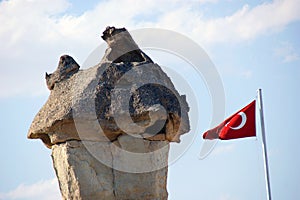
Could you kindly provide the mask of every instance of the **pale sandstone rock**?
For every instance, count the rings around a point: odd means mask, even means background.
[[[67,141],[67,142],[55,145],[52,148],[52,154],[53,162],[59,182],[59,184],[63,199],[115,199],[114,191],[114,187],[115,187],[113,183],[114,177],[112,168],[109,167],[101,163],[88,152],[83,144],[79,141]],[[105,154],[106,159],[112,161],[112,155],[110,151],[110,142],[90,142],[90,145],[94,146],[98,149],[101,154]]]
[[[121,148],[125,147],[126,151],[131,151],[135,153],[148,152],[153,152],[165,146],[166,148],[162,153],[149,156],[144,156],[142,160],[138,158],[125,155],[116,150],[116,145],[110,142],[97,142],[85,141],[84,144],[80,141],[68,141],[64,143],[53,145],[52,150],[52,155],[54,167],[58,178],[63,199],[114,199],[118,200],[133,199],[143,199],[148,200],[157,199],[166,200],[168,195],[166,188],[167,174],[167,167],[166,163],[168,159],[168,154],[169,146],[167,141],[148,141],[141,138],[137,138],[132,141],[132,136],[122,136],[117,139]],[[104,159],[112,166],[119,165],[119,168],[135,168],[147,166],[150,171],[152,166],[160,169],[143,173],[132,173],[117,170],[106,165],[99,161]],[[98,159],[87,150],[86,145],[90,149],[97,149],[98,155],[103,158]]]
[[[156,199],[163,200],[167,199],[168,195],[166,186],[167,180],[167,174],[168,170],[167,166],[169,147],[168,141],[150,141],[139,138],[133,138],[130,136],[119,136],[118,141],[122,150],[133,152],[132,156],[127,154],[117,151],[115,146],[113,146],[113,164],[114,168],[120,168],[124,170],[114,170],[115,184],[116,192],[115,190],[116,199],[144,199],[151,200]],[[135,168],[137,172],[142,168],[145,172],[143,173],[135,173],[123,172],[126,170],[134,171]],[[158,170],[151,171],[156,168]],[[139,156],[134,154],[139,153]],[[162,150],[157,152],[156,150]]]

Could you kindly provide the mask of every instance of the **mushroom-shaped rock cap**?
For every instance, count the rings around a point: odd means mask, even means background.
[[[108,47],[104,56],[100,63],[86,70],[79,70],[79,66],[72,57],[65,55],[61,57],[57,70],[51,75],[46,74],[51,81],[47,80],[48,87],[51,91],[49,98],[45,104],[37,114],[32,123],[28,133],[28,138],[34,139],[39,138],[50,148],[54,144],[72,140],[113,141],[123,134],[135,135],[148,140],[163,140],[179,142],[179,136],[189,131],[189,123],[188,114],[189,108],[184,95],[180,96],[174,87],[170,79],[162,70],[159,65],[156,64],[139,48],[125,28],[118,29],[114,27],[107,27],[103,34],[102,38],[108,43]],[[66,59],[70,60],[64,64],[62,61]]]

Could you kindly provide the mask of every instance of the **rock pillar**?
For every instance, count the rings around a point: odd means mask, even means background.
[[[111,199],[115,200],[134,199],[167,199],[168,194],[166,189],[169,146],[169,142],[180,142],[180,135],[189,132],[188,106],[184,95],[179,95],[170,79],[138,46],[125,28],[117,29],[113,27],[107,27],[102,36],[108,45],[106,52],[100,63],[86,70],[79,70],[80,67],[73,58],[67,55],[61,56],[56,71],[51,74],[46,74],[46,83],[51,92],[48,100],[38,113],[32,123],[27,138],[35,139],[40,138],[47,147],[52,149],[52,158],[63,199]]]

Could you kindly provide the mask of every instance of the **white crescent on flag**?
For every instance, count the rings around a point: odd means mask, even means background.
[[[247,118],[246,114],[243,112],[241,112],[237,114],[240,115],[242,119],[241,123],[239,123],[241,124],[235,127],[233,127],[229,126],[230,122],[230,121],[224,126],[228,127],[227,126],[232,129],[235,130],[241,129],[246,124]]]

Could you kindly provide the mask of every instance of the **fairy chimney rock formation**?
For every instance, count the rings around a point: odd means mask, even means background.
[[[180,142],[180,135],[189,132],[188,105],[184,95],[179,95],[170,79],[162,70],[159,65],[153,62],[138,46],[125,28],[118,29],[114,27],[107,27],[101,36],[108,44],[105,54],[100,63],[86,70],[79,70],[80,67],[73,58],[67,55],[61,56],[57,69],[51,74],[46,73],[46,79],[47,87],[51,92],[48,100],[35,117],[28,132],[28,139],[41,139],[46,146],[52,149],[53,164],[58,178],[63,199],[167,199],[168,194],[166,188],[169,142]]]

